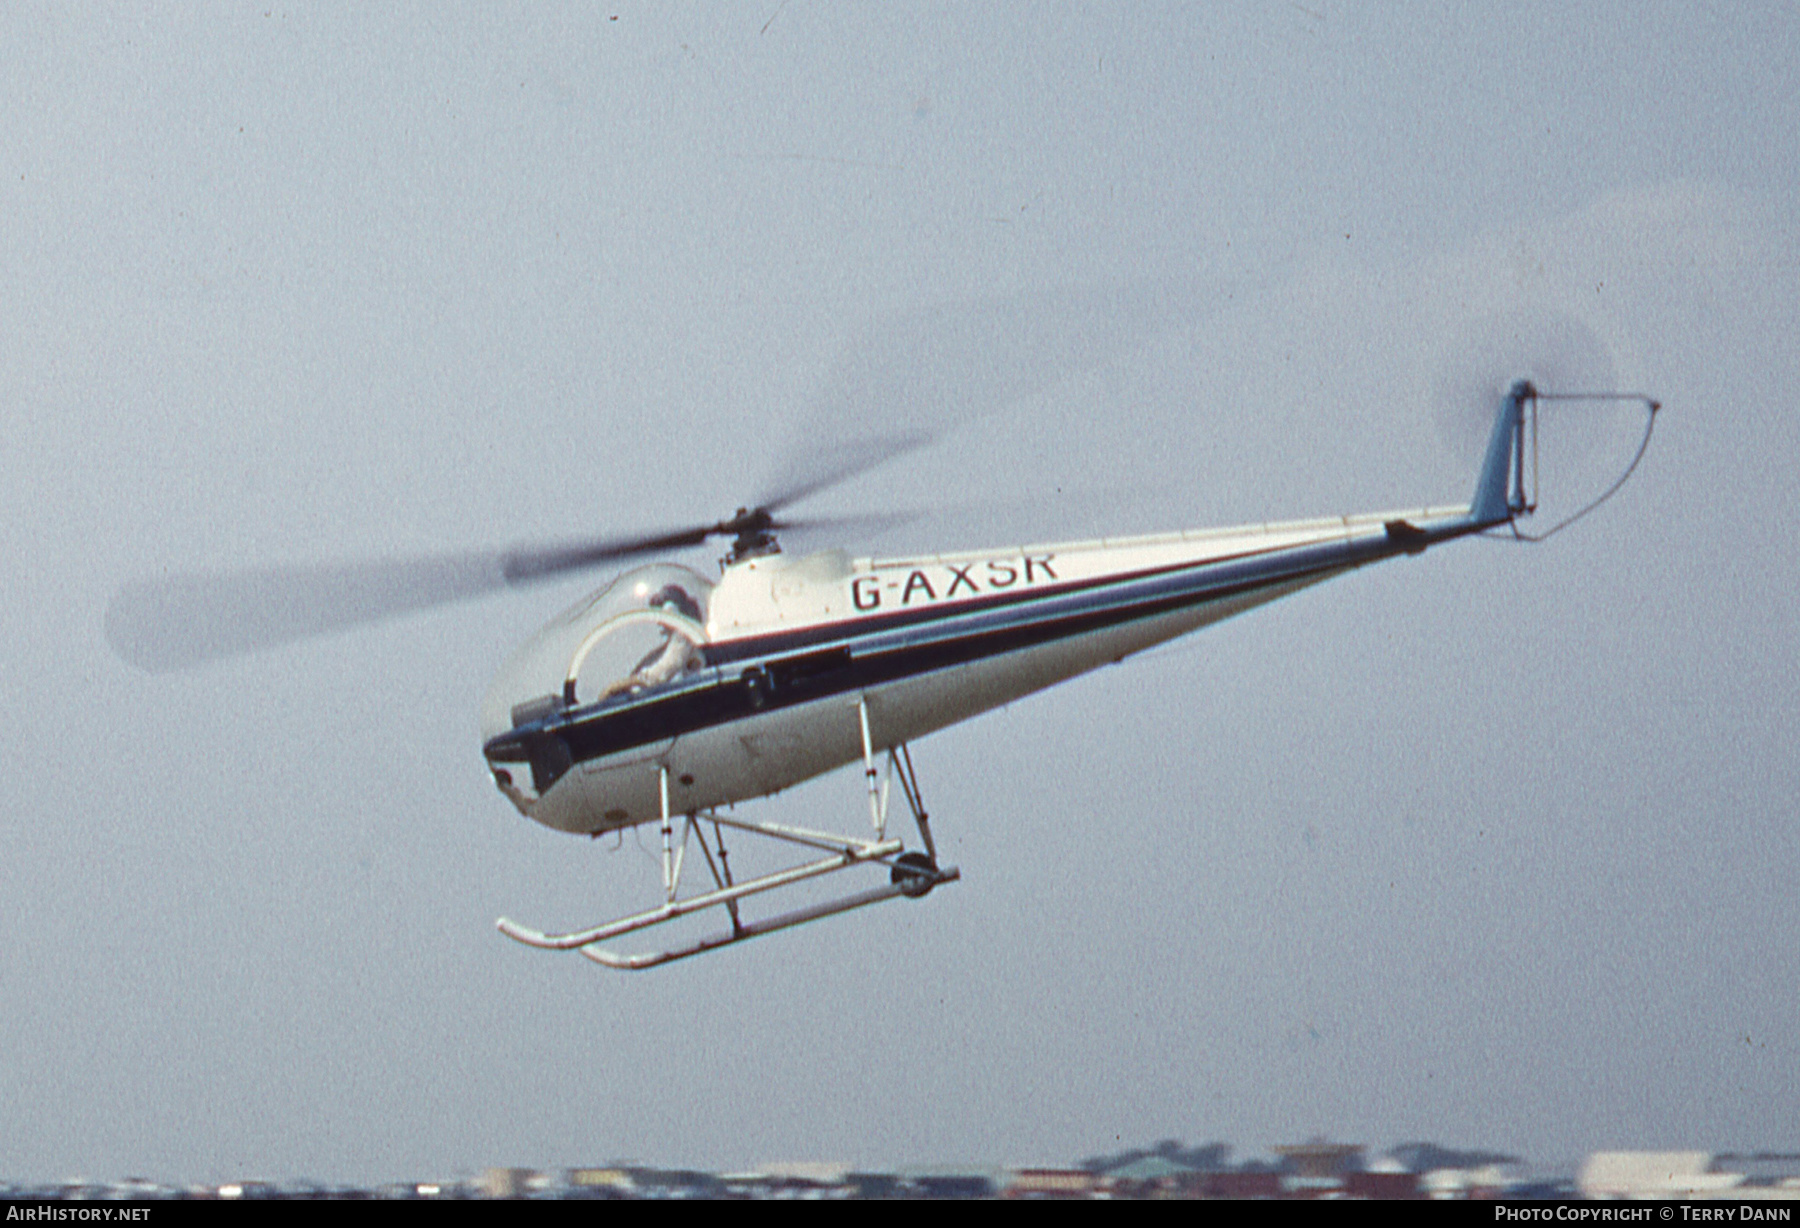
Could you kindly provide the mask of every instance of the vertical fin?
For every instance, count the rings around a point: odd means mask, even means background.
[[[1469,520],[1484,527],[1509,521],[1514,511],[1510,499],[1516,448],[1521,433],[1525,401],[1536,396],[1536,390],[1528,381],[1520,380],[1513,384],[1497,414],[1471,504]]]

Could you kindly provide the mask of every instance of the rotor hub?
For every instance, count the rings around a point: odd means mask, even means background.
[[[773,532],[779,525],[767,509],[759,507],[755,509],[739,508],[733,517],[717,526],[717,533],[734,535],[732,544],[723,562],[727,565],[744,559],[779,553],[780,546]]]

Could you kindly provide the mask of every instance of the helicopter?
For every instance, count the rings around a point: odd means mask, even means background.
[[[920,442],[911,436],[876,441],[717,523],[628,538],[403,563],[140,582],[120,591],[108,613],[107,634],[121,656],[147,669],[176,668],[498,588],[728,538],[716,579],[674,562],[637,563],[543,627],[503,664],[481,704],[482,752],[495,787],[525,817],[559,832],[595,837],[652,826],[660,833],[660,886],[649,908],[602,923],[552,933],[500,917],[499,932],[530,947],[577,952],[602,966],[641,970],[896,898],[923,898],[961,873],[941,863],[909,748],[913,740],[1344,573],[1472,535],[1511,530],[1536,509],[1537,406],[1554,395],[1520,379],[1500,399],[1469,503],[1287,522],[898,558],[853,557],[839,548],[794,557],[782,551],[777,534],[809,523],[783,517],[788,506]],[[811,830],[742,816],[737,807],[860,761],[867,798],[867,830],[859,834]],[[861,868],[877,873],[876,885],[753,919],[744,906],[754,897],[790,896],[801,884]],[[714,909],[728,922],[723,931],[650,951],[618,952],[613,941]],[[746,876],[733,872],[728,838],[782,851],[779,868]],[[918,841],[911,849],[888,821],[896,785]],[[1567,394],[1643,401],[1653,422],[1658,403],[1637,394]],[[1636,459],[1598,505],[1627,479],[1649,443],[1648,426]]]

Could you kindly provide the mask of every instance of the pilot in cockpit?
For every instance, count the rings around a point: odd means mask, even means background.
[[[664,623],[660,628],[663,640],[643,656],[628,676],[608,688],[604,697],[659,686],[686,672],[699,669],[702,663],[698,642],[683,630]],[[670,583],[657,592],[647,603],[647,608],[664,611],[696,624],[702,620],[702,609],[692,596],[678,585]]]

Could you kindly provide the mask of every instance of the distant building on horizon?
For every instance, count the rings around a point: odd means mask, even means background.
[[[1689,1150],[1681,1151],[1594,1151],[1583,1163],[1575,1181],[1583,1197],[1595,1199],[1767,1199],[1800,1200],[1800,1155],[1771,1153],[1744,1155]]]

